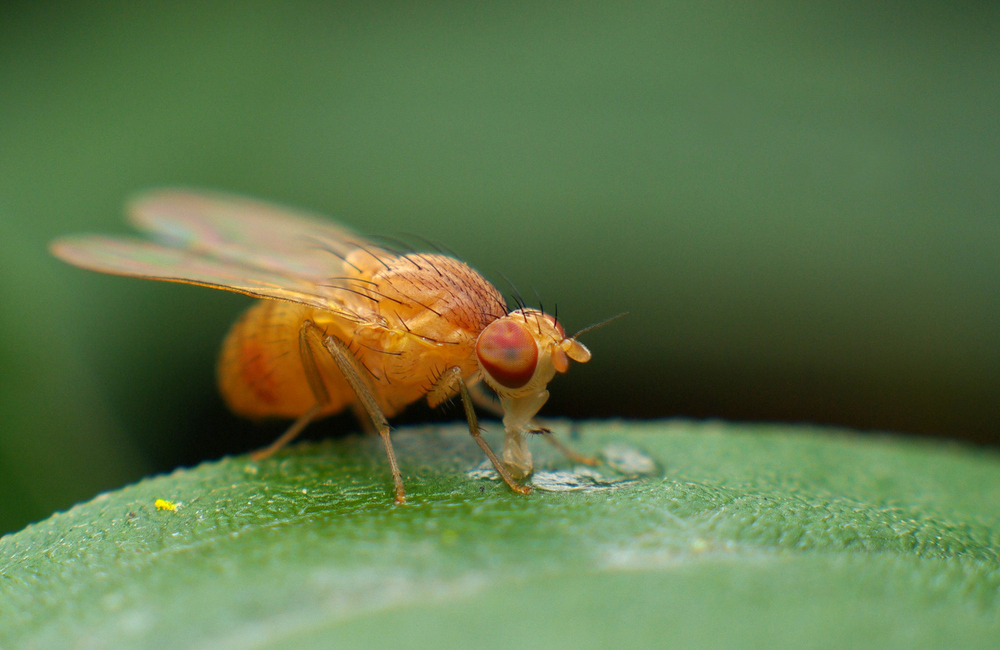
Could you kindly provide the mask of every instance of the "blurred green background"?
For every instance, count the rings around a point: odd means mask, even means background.
[[[556,381],[545,414],[582,418],[680,416],[831,423],[997,444],[1000,440],[1000,12],[995,3],[763,3],[509,3],[6,3],[0,11],[0,533],[144,475],[263,445],[283,427],[242,422],[226,413],[214,389],[214,358],[225,330],[248,300],[221,292],[117,278],[76,270],[49,257],[45,244],[56,235],[82,231],[125,232],[121,205],[144,187],[182,185],[234,191],[320,211],[370,234],[416,233],[445,243],[496,282],[502,270],[530,297],[532,286],[572,329],[628,309],[630,316],[586,337],[595,359]],[[310,429],[313,438],[353,426],[342,418]],[[416,407],[402,419],[458,418]]]

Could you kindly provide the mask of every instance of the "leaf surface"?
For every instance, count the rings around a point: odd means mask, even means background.
[[[642,423],[580,423],[574,445],[610,459],[596,470],[574,466],[541,442],[534,443],[538,468],[535,493],[523,498],[506,490],[481,463],[481,453],[461,426],[406,429],[393,433],[410,500],[402,508],[391,504],[391,484],[379,439],[358,437],[299,446],[261,463],[237,456],[149,479],[98,497],[0,540],[0,647],[275,648],[376,647],[650,647],[993,647],[1000,634],[1000,460],[995,452],[888,437],[865,437],[824,429],[666,421]]]

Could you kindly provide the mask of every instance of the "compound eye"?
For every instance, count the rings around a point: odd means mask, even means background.
[[[530,381],[537,365],[538,349],[534,339],[531,334],[523,324],[511,320],[499,319],[486,327],[479,337],[477,343],[477,355],[482,367],[494,381],[507,388],[514,389],[522,387]]]

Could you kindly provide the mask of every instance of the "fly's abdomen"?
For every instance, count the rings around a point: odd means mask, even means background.
[[[303,414],[316,404],[316,399],[306,377],[301,357],[299,338],[303,322],[311,317],[313,309],[296,303],[266,300],[251,306],[231,328],[224,342],[217,370],[220,391],[228,407],[236,414],[252,418],[277,417],[294,418]],[[331,372],[321,357],[319,364],[331,401],[323,414],[330,414],[341,410],[355,398],[343,377]]]

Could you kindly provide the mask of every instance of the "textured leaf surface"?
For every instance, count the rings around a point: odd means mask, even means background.
[[[579,426],[578,448],[604,453],[614,461],[594,471],[575,467],[538,442],[539,489],[527,498],[509,493],[482,468],[478,450],[461,427],[407,429],[394,434],[411,501],[404,508],[391,505],[389,477],[378,439],[356,438],[298,447],[265,462],[232,457],[156,478],[104,495],[0,540],[0,647],[90,647],[301,648],[344,646],[614,647],[630,645],[684,647],[993,647],[1000,634],[1000,460],[996,453],[890,438],[864,438],[822,429],[657,422],[644,424],[591,423]],[[157,498],[176,503],[176,510],[156,509]]]

